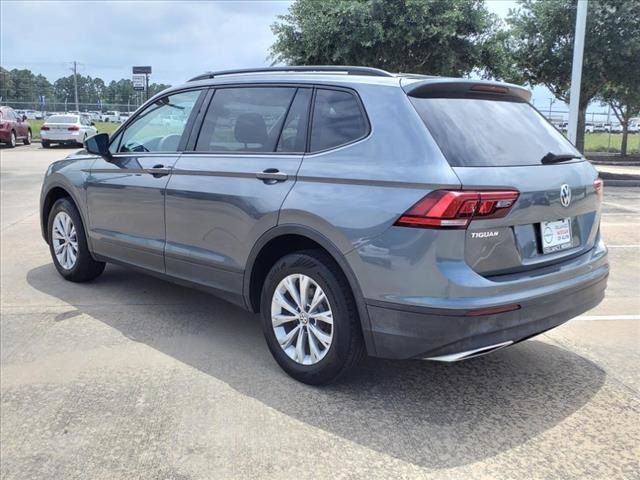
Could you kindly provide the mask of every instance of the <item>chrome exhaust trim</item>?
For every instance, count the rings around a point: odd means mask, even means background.
[[[503,348],[508,346],[514,343],[513,341],[507,341],[501,343],[487,346],[472,350],[440,356],[424,358],[426,360],[438,361],[443,362],[454,362],[464,360],[470,358],[479,356],[484,355]]]

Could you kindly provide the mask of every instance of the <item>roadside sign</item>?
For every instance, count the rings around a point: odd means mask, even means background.
[[[45,97],[44,95],[40,95],[38,98],[38,101],[40,106],[44,106],[45,104]]]
[[[137,74],[132,77],[134,90],[141,91],[143,91],[145,87],[145,75],[141,75]]]
[[[151,74],[152,70],[151,66],[133,66],[133,69],[132,73],[135,74]]]

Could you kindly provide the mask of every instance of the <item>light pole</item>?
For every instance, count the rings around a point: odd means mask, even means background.
[[[568,139],[575,145],[577,138],[577,133],[581,82],[586,24],[587,10],[588,0],[578,0],[577,7],[575,35],[574,36],[574,45],[571,82],[570,95],[570,102],[568,128]]]

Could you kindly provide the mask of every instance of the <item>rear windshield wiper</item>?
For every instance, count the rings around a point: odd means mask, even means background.
[[[549,164],[558,163],[574,159],[581,158],[580,155],[568,153],[569,154],[555,154],[549,151],[541,160],[541,164]]]

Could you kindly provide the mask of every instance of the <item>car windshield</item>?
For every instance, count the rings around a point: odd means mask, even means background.
[[[420,98],[410,97],[411,101],[451,166],[507,166],[540,165],[542,158],[549,153],[580,155],[570,142],[537,111],[529,104],[525,102],[494,100],[473,98]]]
[[[47,123],[78,123],[78,117],[73,115],[53,115],[47,119]]]

